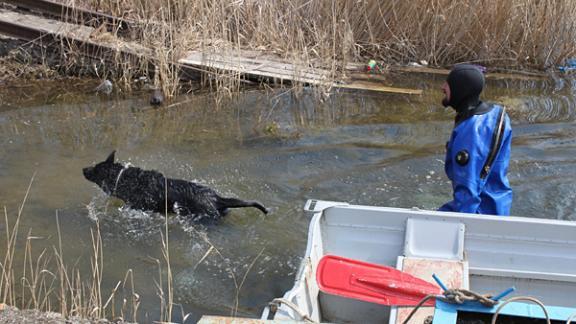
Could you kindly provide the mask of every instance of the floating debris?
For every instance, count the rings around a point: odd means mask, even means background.
[[[566,65],[562,66],[559,66],[558,69],[562,72],[576,71],[576,58],[571,58],[573,59],[567,59],[566,61]]]
[[[113,88],[113,85],[111,81],[109,80],[104,80],[100,85],[96,87],[94,91],[98,93],[103,93],[107,95],[108,95],[112,92]]]
[[[163,92],[159,89],[155,89],[152,93],[149,101],[151,105],[156,106],[162,105],[164,101],[164,96]]]

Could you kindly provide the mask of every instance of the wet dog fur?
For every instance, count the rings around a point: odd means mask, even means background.
[[[86,179],[98,185],[106,194],[123,200],[125,204],[134,209],[163,213],[168,212],[191,217],[194,221],[209,222],[216,221],[226,214],[229,208],[255,207],[265,214],[269,211],[258,202],[222,197],[211,188],[190,181],[167,178],[159,172],[151,170],[145,170],[135,167],[127,167],[115,161],[115,151],[110,154],[106,160],[90,167],[83,168],[83,173]]]

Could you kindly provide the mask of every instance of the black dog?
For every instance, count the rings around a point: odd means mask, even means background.
[[[131,208],[162,213],[166,211],[180,215],[193,216],[194,220],[209,221],[216,221],[227,213],[228,208],[254,207],[266,214],[268,210],[258,202],[252,201],[245,201],[234,198],[225,198],[218,195],[213,189],[188,181],[168,178],[156,171],[149,171],[134,167],[126,167],[119,163],[114,162],[115,158],[115,150],[106,160],[91,167],[84,168],[83,173],[86,179],[96,184],[107,194],[121,199]]]

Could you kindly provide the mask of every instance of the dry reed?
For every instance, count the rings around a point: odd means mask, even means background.
[[[2,303],[44,311],[56,311],[66,318],[81,318],[95,320],[106,318],[117,320],[131,320],[136,322],[140,300],[139,294],[135,292],[133,271],[129,268],[122,281],[118,281],[107,295],[102,288],[104,275],[104,254],[99,222],[90,232],[91,238],[90,271],[82,271],[77,266],[69,267],[65,261],[59,215],[57,211],[55,216],[57,232],[57,246],[53,246],[52,250],[44,248],[38,253],[34,253],[33,241],[42,238],[34,236],[30,228],[25,239],[22,268],[15,265],[20,225],[25,204],[30,192],[35,176],[34,174],[29,184],[24,198],[13,224],[10,224],[8,213],[4,207],[6,238],[5,256],[0,263],[0,295]],[[170,254],[168,217],[165,217],[164,231],[161,235],[163,261],[156,259],[158,267],[158,280],[155,281],[160,302],[160,320],[164,323],[171,322],[174,303],[173,275],[170,263]],[[226,268],[233,282],[235,290],[230,315],[235,317],[238,313],[241,291],[253,267],[264,252],[263,247],[247,267],[240,280],[230,266]],[[209,248],[202,258],[195,264],[194,270],[213,252],[224,262],[228,260],[216,246],[208,239],[207,233],[191,229],[206,242]],[[118,296],[123,297],[121,303],[115,302]],[[16,269],[23,269],[21,274],[16,274]],[[121,304],[119,313],[116,312],[116,307]],[[182,317],[186,319],[187,315],[183,311]]]
[[[24,207],[34,180],[33,176],[14,222],[10,224],[8,213],[4,207],[6,230],[6,246],[4,258],[0,263],[0,292],[1,302],[11,305],[16,305],[23,309],[29,308],[44,311],[56,311],[66,318],[81,318],[95,320],[106,318],[117,320],[130,320],[137,322],[137,316],[141,298],[135,290],[132,268],[127,271],[122,281],[118,281],[107,295],[102,289],[104,274],[104,254],[99,223],[90,232],[91,238],[90,271],[82,271],[77,267],[69,267],[65,262],[59,216],[56,211],[57,246],[53,246],[52,250],[44,248],[40,253],[33,253],[33,241],[40,238],[32,235],[32,228],[28,232],[25,243],[22,268],[14,264],[21,221]],[[169,323],[173,317],[174,295],[173,277],[170,261],[170,252],[168,218],[165,218],[164,230],[161,237],[163,260],[155,259],[158,267],[158,279],[154,279],[160,303],[160,322]],[[233,282],[235,291],[230,312],[230,316],[237,316],[241,290],[255,263],[264,252],[264,247],[248,266],[240,280],[230,266],[226,268]],[[224,262],[228,260],[216,246],[208,239],[207,233],[191,229],[208,244],[209,248],[205,254],[195,265],[194,270],[213,252]],[[121,304],[116,302],[117,296],[122,296]],[[16,274],[16,269],[23,269],[21,274]],[[121,305],[118,314],[115,307]],[[189,317],[183,311],[182,318]]]
[[[18,238],[24,206],[29,194],[35,176],[33,176],[13,224],[10,224],[8,212],[4,207],[6,231],[5,255],[0,264],[0,302],[26,309],[30,308],[42,311],[56,311],[66,318],[80,318],[96,320],[106,318],[137,321],[137,313],[140,302],[139,296],[135,291],[132,274],[132,270],[128,270],[123,281],[118,282],[109,294],[105,296],[102,286],[104,267],[104,258],[99,225],[97,222],[95,230],[91,230],[92,249],[89,276],[81,275],[80,268],[67,266],[64,259],[58,213],[56,213],[56,220],[58,235],[58,247],[54,246],[52,251],[44,248],[38,253],[34,253],[33,241],[41,238],[32,235],[32,228],[28,232],[25,241],[22,268],[15,265]],[[124,292],[129,291],[129,301],[124,297],[119,316],[115,311],[116,304],[115,299],[119,294],[119,288],[122,284],[123,289],[129,286]],[[21,274],[16,273],[16,269],[21,269]]]
[[[220,52],[244,49],[260,50],[276,54],[303,67],[318,66],[327,68],[335,78],[345,72],[346,63],[353,61],[365,62],[369,59],[375,59],[387,64],[402,64],[424,60],[435,66],[448,66],[460,62],[474,62],[492,67],[543,70],[563,63],[565,59],[576,55],[576,9],[571,0],[388,0],[346,0],[334,1],[312,0],[129,0],[61,0],[69,4],[101,11],[140,22],[132,37],[147,47],[154,49],[153,60],[156,66],[156,86],[162,88],[168,95],[178,92],[178,67],[171,64],[184,55],[187,50],[198,49],[209,52]],[[227,93],[234,93],[239,87],[240,75],[218,75],[209,77],[208,83]],[[132,67],[129,72],[134,74],[138,67]]]

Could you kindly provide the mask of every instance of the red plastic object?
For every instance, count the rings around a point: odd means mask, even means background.
[[[421,299],[430,294],[441,295],[441,289],[436,285],[391,267],[383,266],[345,258],[337,256],[327,255],[320,260],[317,269],[317,280],[320,290],[326,293],[391,306],[415,306]],[[436,300],[432,299],[425,306],[434,306]]]

